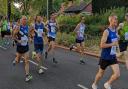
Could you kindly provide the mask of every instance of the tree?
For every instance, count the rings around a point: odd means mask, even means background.
[[[3,15],[7,15],[7,0],[0,0],[0,6],[1,6],[0,10],[0,14]]]
[[[101,13],[102,10],[110,9],[116,7],[114,8],[119,7],[128,7],[128,0],[92,0],[92,5],[93,13]]]
[[[13,14],[16,12],[16,8],[13,3],[13,0],[9,0],[11,3],[10,4],[10,8],[9,9],[11,10],[8,10],[8,0],[4,0],[0,0],[0,7],[1,5],[0,11],[0,15],[5,16],[9,15],[7,14],[10,13],[10,15]],[[8,16],[10,17],[12,16]]]
[[[21,6],[22,14],[28,15],[29,14],[30,16],[31,12],[33,15],[35,12],[35,14],[39,13],[42,8],[42,6],[46,7],[47,3],[46,5],[46,0],[15,0],[15,2],[20,4]]]

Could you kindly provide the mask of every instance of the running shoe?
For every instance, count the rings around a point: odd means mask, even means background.
[[[36,55],[36,52],[33,51],[32,54],[32,59],[35,59]]]
[[[92,85],[92,89],[98,89],[97,85],[93,83]]]
[[[48,52],[45,52],[45,58],[46,60],[48,56]]]
[[[28,82],[31,80],[32,80],[33,76],[32,78],[32,75],[28,74],[30,75],[26,75],[25,81]]]
[[[72,51],[72,50],[74,46],[75,45],[71,45],[70,47],[70,51]]]
[[[39,74],[43,74],[44,72],[44,71],[41,67],[38,71]]]
[[[80,64],[85,64],[84,60],[80,60]]]
[[[104,84],[105,89],[111,89],[111,85],[107,83]]]
[[[57,64],[58,62],[54,57],[53,59],[53,63]]]
[[[21,60],[20,59],[20,63],[23,63],[25,61]]]
[[[16,64],[16,60],[12,60],[14,61],[12,62],[14,67]]]

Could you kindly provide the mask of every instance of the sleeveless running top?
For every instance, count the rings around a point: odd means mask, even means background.
[[[56,38],[57,28],[57,23],[54,21],[50,20],[48,23],[48,37]]]
[[[113,47],[106,48],[102,48],[101,57],[102,60],[111,60],[116,59],[116,46],[111,46]],[[118,40],[117,35],[116,28],[113,32],[111,29],[112,28],[107,28],[109,29],[105,29],[108,31],[109,35],[108,35],[106,43],[109,44],[113,42]]]
[[[21,40],[21,43],[17,43],[18,46],[27,46],[28,44],[28,33],[29,27],[27,25],[25,26],[20,25],[20,32],[19,30],[20,37],[19,35],[18,40]]]
[[[43,23],[37,24],[39,23],[35,23],[35,31],[36,29],[34,39],[34,44],[43,44],[43,36],[42,35],[44,31],[44,24]]]
[[[79,30],[77,32],[77,39],[79,40],[83,40],[84,38],[85,26],[86,28],[85,24],[80,24]]]

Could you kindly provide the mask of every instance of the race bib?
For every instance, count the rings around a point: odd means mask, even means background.
[[[112,46],[111,49],[110,55],[111,53],[111,55],[115,55],[116,53],[116,46]]]
[[[83,34],[83,32],[80,32],[79,35],[80,37],[84,37]]]
[[[56,32],[55,27],[51,27],[51,32],[54,33]]]
[[[42,37],[43,31],[43,29],[38,29],[37,34],[38,32],[38,37]]]
[[[128,32],[126,32],[125,35],[125,40],[128,40]]]
[[[112,46],[111,49],[110,55],[115,55],[116,53],[116,46]],[[111,40],[113,41],[111,42],[115,42],[119,39],[115,38]]]
[[[28,39],[26,35],[25,34],[22,38],[21,36],[21,44],[22,46],[26,46],[28,43]]]
[[[81,26],[80,29],[79,33],[79,37],[84,37],[84,28],[85,30],[84,26]]]

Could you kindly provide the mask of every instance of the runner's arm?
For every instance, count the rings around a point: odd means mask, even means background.
[[[32,41],[34,36],[35,32],[34,26],[31,25],[29,29],[29,37],[30,41]]]
[[[48,20],[45,24],[46,34],[48,31]]]
[[[108,30],[105,30],[101,39],[100,47],[103,48],[108,48],[113,46],[117,46],[118,44],[118,42],[114,42],[109,44],[106,43],[109,33]]]
[[[17,35],[19,31],[18,27],[17,29],[16,27],[13,32],[13,40],[14,40],[19,43],[22,43],[20,42],[22,41],[17,39]]]
[[[56,22],[56,27],[58,31],[59,29],[59,25],[57,21]]]
[[[80,24],[78,24],[74,30],[74,31],[76,34],[80,26]]]

